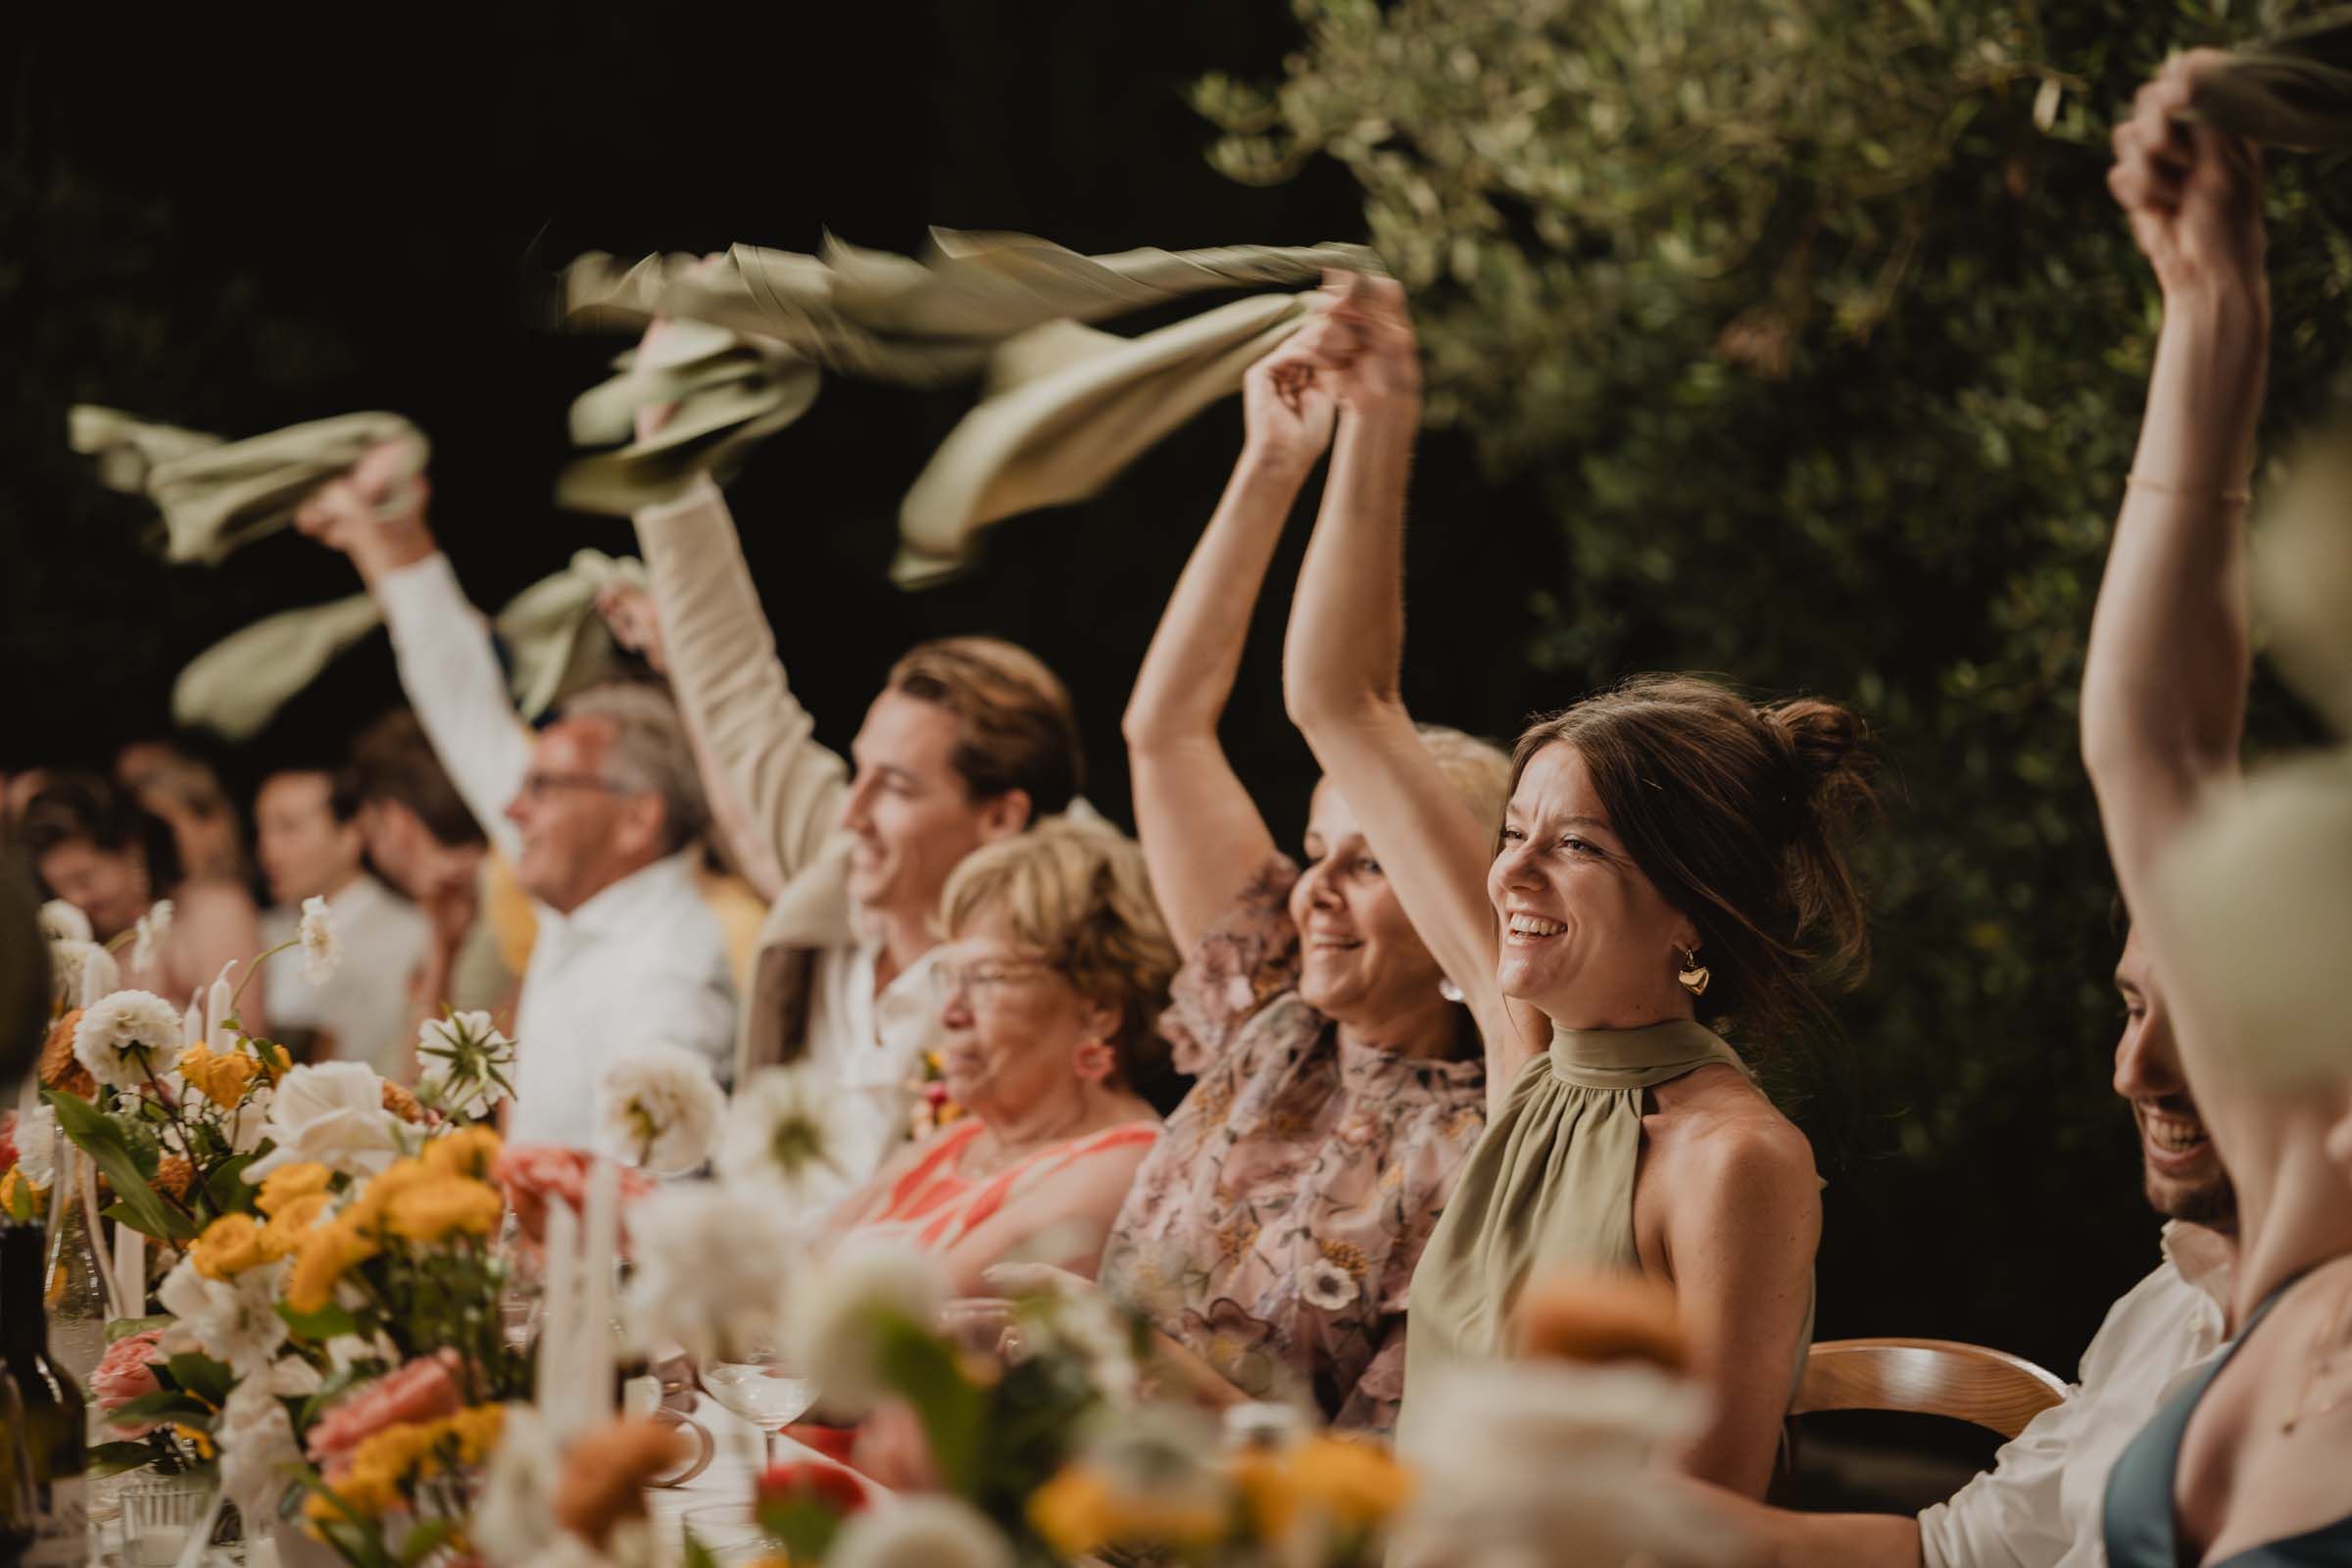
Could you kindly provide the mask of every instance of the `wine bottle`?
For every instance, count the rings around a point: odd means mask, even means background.
[[[4,1368],[11,1397],[0,1403],[0,1464],[20,1476],[28,1494],[29,1542],[13,1560],[26,1568],[77,1568],[88,1561],[84,1401],[79,1388],[49,1354],[43,1281],[45,1263],[44,1229],[36,1223],[0,1227],[0,1368]]]

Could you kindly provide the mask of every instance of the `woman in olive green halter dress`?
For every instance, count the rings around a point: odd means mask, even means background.
[[[1417,350],[1396,284],[1336,280],[1324,316],[1277,355],[1329,383],[1344,410],[1321,513],[1294,603],[1284,665],[1291,713],[1365,831],[1400,903],[1478,1017],[1489,1059],[1490,1126],[1419,1263],[1410,1295],[1401,1442],[1413,1444],[1416,1393],[1451,1364],[1506,1353],[1517,1296],[1531,1277],[1553,1270],[1637,1271],[1671,1285],[1697,1373],[1713,1387],[1716,1417],[1680,1457],[1690,1473],[1754,1495],[1764,1491],[1809,1331],[1821,1198],[1808,1143],[1754,1086],[1724,1029],[1753,1049],[1780,1046],[1802,1022],[1824,971],[1857,968],[1864,950],[1861,902],[1829,834],[1844,808],[1866,801],[1859,720],[1828,703],[1793,703],[1760,710],[1721,684],[1694,677],[1647,677],[1592,699],[1530,731],[1519,746],[1505,822],[1472,822],[1418,744],[1397,693],[1403,495],[1419,405]]]

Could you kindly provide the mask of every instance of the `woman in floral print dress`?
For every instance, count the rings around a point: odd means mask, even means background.
[[[1298,865],[1283,855],[1221,749],[1215,730],[1238,669],[1258,587],[1297,494],[1332,437],[1334,403],[1309,380],[1261,366],[1245,382],[1246,449],[1157,630],[1125,717],[1140,837],[1170,931],[1186,958],[1161,1026],[1196,1086],[1171,1116],[1114,1225],[1101,1271],[1103,1286],[1148,1314],[1172,1344],[1170,1358],[1209,1403],[1297,1398],[1339,1426],[1386,1432],[1394,1426],[1402,1380],[1405,1296],[1415,1261],[1483,1125],[1486,1092],[1480,1041],[1432,956],[1403,916],[1346,804],[1327,783],[1315,790]],[[1497,750],[1453,731],[1425,729],[1425,742],[1482,823],[1499,820],[1508,763]]]

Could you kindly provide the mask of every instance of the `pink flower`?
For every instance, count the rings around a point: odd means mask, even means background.
[[[491,1168],[491,1179],[499,1184],[523,1235],[534,1245],[544,1245],[549,1200],[561,1200],[576,1214],[584,1211],[588,1175],[599,1156],[582,1150],[549,1144],[506,1145]],[[628,1204],[654,1192],[657,1185],[652,1178],[633,1168],[620,1167],[619,1193],[624,1214],[623,1248],[625,1251],[625,1211]]]
[[[424,1422],[457,1413],[465,1403],[453,1375],[462,1363],[457,1351],[445,1348],[428,1357],[420,1357],[344,1396],[329,1407],[309,1433],[309,1456],[331,1473],[339,1470],[353,1448],[377,1432],[395,1425]]]
[[[160,1385],[152,1364],[161,1357],[157,1349],[163,1330],[151,1330],[122,1338],[111,1344],[89,1377],[89,1390],[102,1412],[110,1412],[143,1395],[158,1392]],[[133,1423],[116,1428],[127,1438],[138,1438],[154,1430],[156,1422]]]

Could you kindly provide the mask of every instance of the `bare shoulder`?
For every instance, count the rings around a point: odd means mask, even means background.
[[[1729,1067],[1708,1067],[1657,1090],[1656,1110],[1644,1117],[1645,1161],[1662,1173],[1670,1171],[1677,1191],[1713,1194],[1720,1199],[1766,1196],[1778,1200],[1791,1194],[1817,1192],[1818,1178],[1810,1142],[1800,1130],[1746,1079]]]

